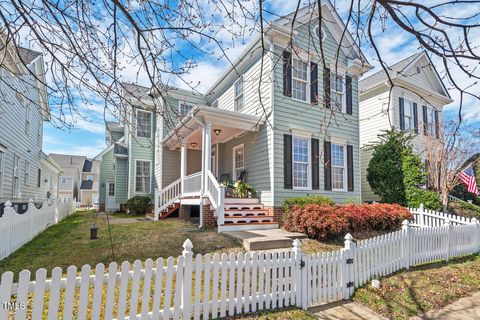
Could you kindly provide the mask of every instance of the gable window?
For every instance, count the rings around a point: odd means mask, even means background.
[[[30,165],[28,161],[25,161],[25,167],[24,184],[27,185],[30,183]]]
[[[5,154],[4,150],[0,149],[0,196],[4,195],[3,194],[3,186],[4,168],[5,158]]]
[[[305,189],[309,188],[310,174],[310,139],[296,136],[293,136],[292,143],[292,156],[293,164],[292,168],[293,188],[300,189]]]
[[[414,121],[413,112],[413,102],[405,99],[404,106],[404,125],[405,131],[412,130],[414,129],[413,119]]]
[[[193,105],[183,101],[184,102],[179,102],[179,113],[182,117],[186,115],[193,109]]]
[[[326,37],[326,34],[323,26],[321,30],[320,31],[320,26],[318,25],[316,26],[315,27],[315,34],[318,39],[324,41]]]
[[[342,191],[345,190],[345,166],[346,168],[345,161],[345,145],[333,143],[331,145],[331,152],[332,184],[332,190]]]
[[[14,155],[13,172],[13,196],[14,198],[18,198],[20,196],[20,192],[19,173],[20,157],[16,155]]]
[[[239,77],[241,78],[237,80],[234,85],[234,109],[235,111],[239,111],[243,110],[244,104],[244,95],[243,97],[244,92],[244,88],[243,77]]]
[[[302,101],[307,101],[308,93],[308,63],[302,61],[298,59],[292,58],[292,98]]]
[[[28,136],[30,133],[30,110],[29,106],[26,106],[26,117],[25,128],[25,132]]]
[[[331,72],[330,78],[331,96],[331,102],[335,107],[338,111],[345,113],[346,112],[345,89],[345,76],[341,75]]]
[[[136,181],[135,187],[135,191],[139,193],[150,193],[150,175],[151,177],[150,169],[151,171],[150,165],[150,161],[145,161],[137,160],[136,163],[136,169],[135,173],[136,173],[135,177]]]
[[[238,179],[240,177],[241,173],[244,169],[244,145],[242,144],[233,148],[233,179],[234,181]]]
[[[137,116],[136,118],[137,122],[136,133],[137,137],[150,138],[151,138],[152,124],[152,113],[147,111],[139,110],[137,110]]]

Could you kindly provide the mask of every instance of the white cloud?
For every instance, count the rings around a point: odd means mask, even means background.
[[[102,144],[98,143],[94,145],[82,146],[78,146],[73,144],[69,145],[65,145],[62,147],[57,147],[53,148],[45,147],[45,151],[47,154],[50,153],[66,154],[73,155],[87,156],[88,158],[92,158],[96,156],[103,151],[106,147]]]

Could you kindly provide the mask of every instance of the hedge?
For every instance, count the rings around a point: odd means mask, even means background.
[[[305,205],[309,204],[313,204],[331,206],[335,206],[335,202],[329,198],[324,196],[318,195],[310,195],[308,196],[304,196],[288,198],[283,201],[283,206],[284,212],[288,213],[293,207],[298,206],[303,208]]]
[[[288,231],[305,233],[308,237],[321,240],[334,239],[345,236],[346,233],[354,233],[358,231],[388,231],[400,228],[402,223],[406,219],[413,220],[412,214],[405,208],[396,204],[369,204],[355,205],[335,206],[311,204],[302,206],[295,206],[286,214],[284,222],[284,228]]]

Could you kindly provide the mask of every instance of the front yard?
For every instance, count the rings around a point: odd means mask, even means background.
[[[353,299],[365,305],[376,312],[391,319],[404,319],[433,310],[439,309],[461,298],[480,291],[480,255],[477,255],[454,259],[449,262],[440,262],[412,268],[408,271],[381,278],[381,289],[373,289],[370,284],[355,291]]]
[[[12,271],[16,276],[23,269],[28,269],[33,272],[40,268],[46,268],[49,273],[54,267],[60,266],[65,271],[68,266],[73,265],[80,267],[85,264],[94,266],[98,263],[108,264],[114,260],[120,264],[124,261],[146,260],[148,258],[179,256],[182,251],[182,244],[188,238],[192,241],[194,253],[231,252],[242,251],[243,247],[234,239],[212,230],[199,229],[198,224],[178,219],[166,219],[159,222],[141,221],[133,223],[111,224],[111,231],[113,242],[113,257],[108,228],[105,219],[100,217],[93,219],[94,211],[79,211],[56,225],[51,226],[31,241],[8,257],[0,262],[0,274],[6,271]],[[93,223],[97,223],[99,239],[90,241],[90,227]],[[122,219],[133,220],[129,217],[122,216],[115,221]]]

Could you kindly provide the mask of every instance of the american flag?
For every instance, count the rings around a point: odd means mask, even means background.
[[[478,194],[478,192],[475,175],[474,172],[472,165],[470,163],[470,165],[461,171],[459,175],[459,179],[467,186],[467,191],[476,195]]]

